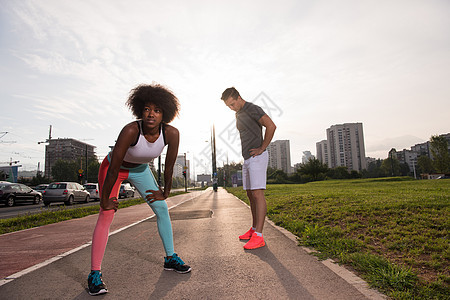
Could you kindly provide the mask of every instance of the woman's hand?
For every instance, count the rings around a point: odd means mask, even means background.
[[[103,210],[110,210],[115,209],[113,210],[117,211],[119,203],[117,199],[117,197],[112,197],[105,201],[101,201],[100,205]]]
[[[155,201],[161,200],[165,200],[166,198],[162,192],[161,190],[147,190],[146,193],[150,193],[146,196],[146,200],[148,203],[152,203]]]

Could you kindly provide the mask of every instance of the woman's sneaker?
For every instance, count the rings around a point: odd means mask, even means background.
[[[172,270],[178,273],[187,273],[191,271],[191,267],[185,264],[181,259],[176,253],[174,253],[171,258],[165,257],[164,268],[166,270]]]
[[[102,280],[102,274],[98,271],[91,271],[91,272],[88,277],[88,280],[89,294],[95,296],[93,295],[98,295],[103,294],[108,292],[107,288]]]

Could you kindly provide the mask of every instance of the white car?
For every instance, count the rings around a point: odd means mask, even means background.
[[[121,184],[121,185],[119,193],[119,198],[125,198],[134,197],[135,191],[134,187],[129,183],[128,183]]]
[[[100,197],[98,183],[87,183],[85,184],[84,185],[85,189],[90,193],[90,198],[96,200],[100,200]]]

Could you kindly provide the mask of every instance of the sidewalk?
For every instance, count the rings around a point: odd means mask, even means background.
[[[384,299],[382,295],[368,288],[364,282],[349,272],[329,261],[322,262],[297,245],[292,235],[266,221],[264,232],[266,247],[253,250],[243,250],[244,243],[236,237],[249,228],[250,210],[246,205],[222,189],[215,193],[210,189],[203,192],[194,192],[169,198],[176,251],[194,270],[188,274],[180,274],[163,270],[163,247],[157,232],[155,218],[150,217],[151,211],[146,204],[119,210],[115,217],[102,268],[103,277],[110,292],[97,298],[122,299],[322,299]],[[86,292],[86,281],[90,266],[90,241],[97,215],[0,236],[0,278],[8,277],[0,283],[0,299],[92,299]]]

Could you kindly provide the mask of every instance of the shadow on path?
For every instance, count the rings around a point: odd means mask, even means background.
[[[256,250],[244,250],[245,252],[256,256],[260,259],[268,264],[274,271],[278,277],[290,299],[311,299],[311,300],[315,299],[303,286],[296,278],[278,259],[271,251],[268,245],[265,246]]]

